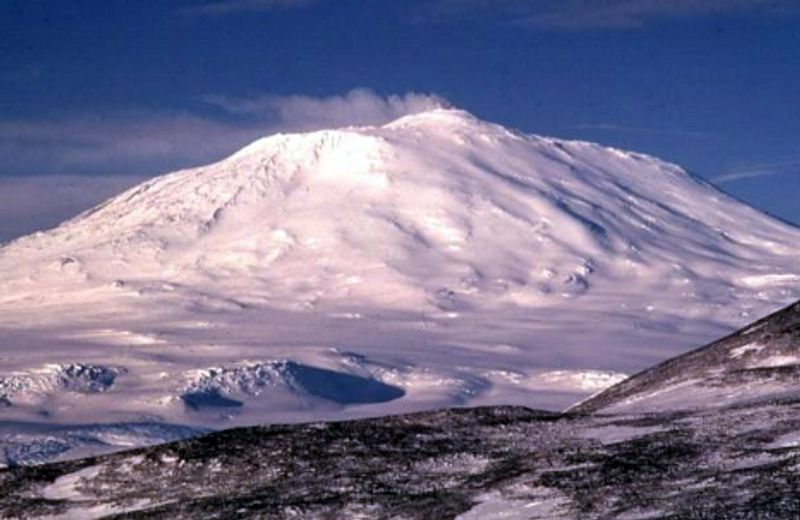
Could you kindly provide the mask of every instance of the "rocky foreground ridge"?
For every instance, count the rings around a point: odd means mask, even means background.
[[[0,515],[4,518],[358,518],[459,519],[524,518],[617,518],[680,519],[798,518],[800,510],[800,302],[708,346],[643,372],[562,414],[512,407],[453,409],[347,422],[238,428],[163,445],[104,456],[36,466],[10,468],[0,472]]]

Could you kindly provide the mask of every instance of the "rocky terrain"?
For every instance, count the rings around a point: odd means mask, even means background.
[[[455,409],[355,421],[233,429],[163,445],[73,461],[5,469],[0,475],[0,516],[7,518],[262,518],[555,519],[559,518],[702,519],[798,518],[800,506],[800,304],[795,304],[707,347],[679,357],[633,377],[560,415],[513,406]]]

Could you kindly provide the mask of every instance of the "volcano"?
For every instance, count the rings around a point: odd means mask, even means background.
[[[378,415],[456,405],[522,404],[551,410],[564,408],[636,371],[711,340],[800,297],[800,230],[741,203],[677,166],[646,155],[580,142],[528,135],[486,122],[457,109],[437,109],[401,118],[386,125],[269,136],[212,165],[173,173],[147,181],[52,229],[15,240],[0,248],[0,398],[7,420],[41,423],[178,423],[198,428]]]

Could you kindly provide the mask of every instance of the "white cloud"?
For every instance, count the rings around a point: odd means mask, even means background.
[[[226,112],[225,117],[217,118],[190,113],[139,111],[131,111],[79,116],[63,116],[42,120],[9,120],[0,122],[0,164],[4,165],[3,175],[34,174],[107,174],[153,174],[180,167],[202,164],[224,157],[259,137],[281,131],[297,131],[357,125],[381,124],[405,115],[422,111],[447,104],[440,96],[415,94],[380,96],[367,89],[356,89],[344,95],[321,98],[305,96],[275,96],[265,95],[247,99],[221,96],[209,96],[203,99]]]
[[[355,89],[344,95],[319,98],[298,95],[290,96],[274,96],[268,95],[251,98],[234,98],[222,96],[206,96],[204,100],[232,114],[276,120],[281,127],[296,130],[308,130],[341,127],[351,125],[373,125],[382,124],[406,115],[425,111],[449,105],[443,98],[430,94],[409,93],[404,95],[391,95],[383,97],[368,89]]]
[[[751,171],[744,171],[728,173],[717,176],[711,179],[714,182],[720,184],[735,182],[741,180],[751,179],[779,175],[785,172],[764,170],[753,170]]]
[[[603,29],[621,29],[640,28],[655,20],[684,18],[738,12],[761,14],[798,14],[796,0],[439,0],[438,13],[454,13],[468,11],[478,11],[510,19],[523,26],[560,30]]]
[[[727,172],[712,178],[712,181],[719,184],[729,183],[743,180],[783,175],[796,171],[797,167],[800,166],[800,160],[789,160],[777,162],[751,165],[745,168]]]
[[[243,12],[264,11],[301,7],[306,7],[316,2],[316,0],[225,0],[201,4],[181,10],[183,14],[204,15],[224,15]]]

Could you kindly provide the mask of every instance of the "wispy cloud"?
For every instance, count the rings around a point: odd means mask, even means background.
[[[146,177],[126,176],[113,176],[101,177],[60,175],[56,176],[12,177],[0,177],[0,242],[39,230],[46,229],[93,206],[133,185],[143,181]]]
[[[194,164],[218,158],[250,140],[257,138],[263,132],[251,126],[239,126],[185,113],[138,111],[123,111],[89,115],[63,115],[41,120],[8,120],[0,122],[0,161],[4,166],[4,174],[63,174],[79,172],[83,174],[114,173],[154,173],[162,169]]]
[[[748,167],[727,172],[712,178],[713,182],[720,184],[730,183],[743,180],[789,174],[797,171],[800,166],[800,160],[789,160],[783,161],[759,164],[752,165]]]
[[[184,14],[195,15],[210,15],[214,16],[257,11],[269,11],[279,9],[285,9],[303,7],[309,6],[317,2],[317,0],[223,0],[204,3],[182,9],[180,12]]]
[[[734,13],[742,13],[768,15],[784,14],[797,14],[800,10],[796,0],[490,0],[441,0],[436,12],[462,13],[469,10],[482,12],[504,17],[522,26],[559,30],[604,29],[625,29],[640,28],[660,19],[676,19]]]
[[[0,164],[4,165],[4,174],[65,174],[79,172],[85,174],[138,174],[155,173],[169,169],[206,163],[224,156],[260,137],[281,131],[301,131],[344,126],[381,124],[410,113],[418,112],[447,104],[440,96],[414,93],[382,96],[366,89],[356,89],[344,95],[327,97],[261,95],[248,98],[224,96],[205,96],[202,101],[208,106],[213,105],[219,111],[216,116],[207,115],[208,110],[192,112],[175,112],[131,110],[85,115],[66,115],[38,120],[0,120]]]
[[[385,123],[403,116],[449,105],[442,97],[431,94],[409,93],[402,95],[381,96],[368,89],[359,88],[351,91],[344,95],[321,98],[300,95],[286,96],[265,95],[246,98],[210,95],[203,97],[203,101],[234,115],[274,121],[284,129],[299,130],[308,130],[355,125],[373,125]]]
[[[712,178],[713,182],[720,184],[730,183],[742,180],[779,175],[786,173],[781,171],[763,170],[752,170],[748,171],[742,171],[723,174]]]
[[[629,126],[612,124],[582,124],[576,126],[577,129],[599,131],[642,134],[675,135],[673,136],[687,137],[697,139],[705,139],[712,138],[715,136],[709,133],[676,129],[660,128],[653,128]]]

